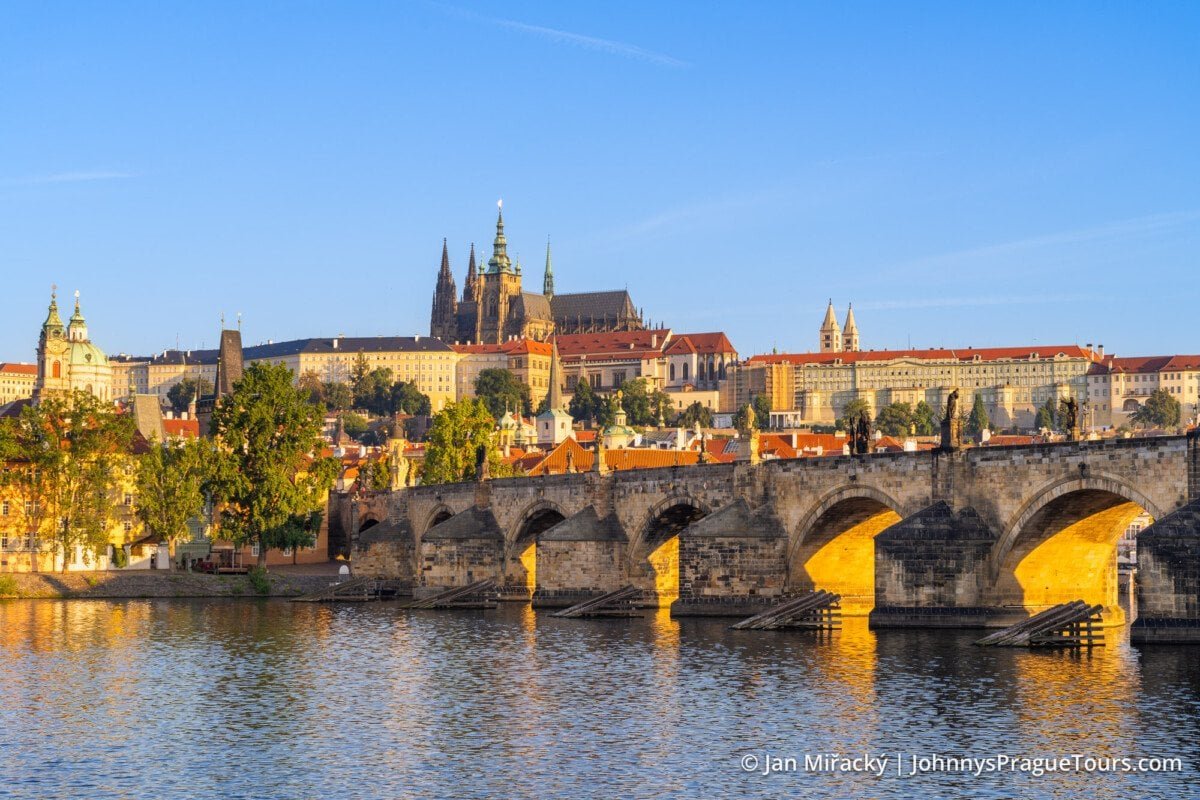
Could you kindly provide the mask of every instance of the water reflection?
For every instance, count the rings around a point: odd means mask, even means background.
[[[341,607],[256,601],[0,602],[0,783],[7,797],[256,797],[563,797],[994,796],[1046,797],[1187,796],[1197,777],[1195,723],[1200,707],[1200,666],[1189,648],[1131,649],[1122,638],[1088,655],[974,648],[972,631],[871,631],[860,618],[828,633],[730,631],[725,620],[682,619],[654,611],[639,619],[561,620],[512,603],[492,612],[407,612],[386,604]],[[964,755],[1156,755],[1185,757],[1186,774],[1053,776],[935,774],[906,779],[858,774],[747,775],[737,765],[744,753],[796,756],[821,752]]]

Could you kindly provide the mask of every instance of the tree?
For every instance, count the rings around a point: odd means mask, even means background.
[[[325,385],[321,380],[319,374],[314,370],[310,369],[301,374],[297,381],[297,387],[308,395],[309,402],[315,405],[325,405]]]
[[[711,428],[713,424],[713,418],[711,410],[700,402],[696,401],[691,404],[680,414],[676,420],[676,425],[690,428],[699,423],[702,428]]]
[[[990,428],[990,420],[981,394],[975,392],[973,406],[967,421],[966,430],[969,435],[977,437],[981,435],[984,430]]]
[[[1130,417],[1131,421],[1142,426],[1169,429],[1179,426],[1182,415],[1182,405],[1166,389],[1160,388],[1151,393],[1144,404],[1137,409]]]
[[[837,419],[836,424],[838,429],[847,432],[853,433],[855,424],[858,418],[864,414],[870,415],[870,405],[864,400],[860,398],[851,401],[844,407],[842,416]]]
[[[356,400],[365,393],[365,381],[371,370],[369,363],[363,351],[359,350],[356,355],[350,374],[350,385],[351,391]]]
[[[589,382],[585,377],[581,377],[576,385],[573,395],[568,407],[569,414],[577,421],[596,421],[602,405],[604,405],[604,400],[593,391]]]
[[[196,397],[210,395],[213,390],[212,384],[208,379],[201,377],[194,379],[185,377],[171,387],[167,394],[167,398],[173,410],[178,414],[188,410],[189,405]]]
[[[139,457],[136,475],[137,516],[149,530],[167,540],[172,551],[177,540],[187,535],[189,521],[203,514],[205,498],[204,493],[209,466],[215,458],[210,439],[191,439],[178,443],[151,443],[150,451]]]
[[[322,384],[322,395],[325,406],[328,410],[333,412],[349,410],[353,404],[353,394],[350,387],[344,383],[338,382],[327,382]]]
[[[258,544],[258,565],[265,568],[267,549],[307,546],[314,540],[313,515],[321,511],[340,464],[333,458],[320,458],[322,415],[301,390],[292,386],[290,370],[284,365],[254,364],[248,367],[231,394],[219,400],[213,416],[213,430],[219,444],[212,485],[214,499],[220,503],[220,535],[239,545]]]
[[[875,427],[884,434],[895,437],[907,436],[915,426],[914,412],[910,404],[902,402],[894,402],[881,409],[875,420]]]
[[[363,416],[353,412],[346,412],[341,415],[342,427],[345,433],[353,439],[359,442],[369,429],[368,420]]]
[[[46,473],[33,464],[34,455],[49,449],[48,429],[34,407],[27,407],[15,418],[0,419],[0,462],[6,466],[0,473],[0,485],[12,490],[16,501],[15,510],[19,516],[23,534],[27,537],[30,556],[30,571],[39,572],[37,553],[40,549],[42,534],[46,527],[49,487]]]
[[[755,412],[755,419],[756,425],[760,430],[770,428],[770,414],[772,410],[771,398],[766,394],[760,393],[752,397],[751,404]]]
[[[390,397],[389,412],[394,413],[402,413],[410,415],[429,415],[432,409],[431,402],[428,396],[421,392],[413,382],[397,381],[390,387]]]
[[[426,484],[451,483],[477,479],[477,459],[480,448],[484,448],[490,471],[499,477],[501,461],[493,435],[495,422],[483,399],[477,398],[448,403],[434,418],[427,440],[422,482]]]
[[[620,388],[622,397],[621,404],[627,416],[628,424],[638,426],[656,425],[659,419],[666,419],[671,413],[670,398],[662,391],[651,388],[651,384],[644,378],[635,378],[624,382]]]
[[[1057,426],[1056,418],[1058,409],[1053,397],[1047,399],[1046,403],[1038,409],[1035,420],[1035,427],[1038,431],[1045,430],[1056,430]]]
[[[912,420],[915,434],[919,436],[928,436],[937,435],[939,428],[938,419],[940,415],[924,400],[920,400],[913,409]]]
[[[371,370],[359,379],[355,381],[353,389],[355,408],[366,410],[376,415],[385,415],[391,413],[392,370],[383,367]]]
[[[15,425],[6,426],[4,449],[25,467],[6,477],[16,482],[33,504],[28,513],[33,551],[39,550],[38,542],[47,542],[62,555],[61,569],[65,571],[76,546],[94,554],[106,545],[118,502],[119,476],[130,457],[134,426],[132,415],[118,413],[114,407],[85,392],[75,391],[68,395],[53,395],[23,409]]]
[[[494,420],[499,420],[507,410],[519,414],[529,414],[531,407],[531,399],[529,386],[523,382],[510,370],[502,368],[489,368],[481,371],[475,381],[475,396],[482,401]]]

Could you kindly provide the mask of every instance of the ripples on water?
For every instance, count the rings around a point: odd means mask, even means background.
[[[407,612],[389,604],[332,607],[279,601],[10,601],[0,603],[0,796],[172,798],[464,797],[535,798],[912,797],[1182,798],[1197,795],[1200,647],[1131,648],[1122,640],[1089,655],[971,647],[972,631],[871,631],[854,619],[837,633],[728,631],[725,620],[672,620],[664,613],[633,620],[556,620],[516,605],[489,612]],[[1183,773],[1147,775],[894,776],[742,773],[738,760],[745,754],[796,756],[817,752],[892,754],[1181,756]]]

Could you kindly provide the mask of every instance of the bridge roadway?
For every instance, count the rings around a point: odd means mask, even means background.
[[[491,577],[502,581],[504,597],[559,607],[632,583],[677,615],[740,615],[754,613],[789,592],[824,589],[843,595],[846,613],[870,614],[872,626],[1001,626],[1067,600],[1103,604],[1107,622],[1124,621],[1117,599],[1116,544],[1130,522],[1145,510],[1157,522],[1138,536],[1140,618],[1133,637],[1145,641],[1200,641],[1200,449],[1195,431],[1181,436],[889,454],[843,456],[492,480],[475,483],[421,486],[357,496],[330,495],[330,535],[351,553],[356,573],[403,580],[417,596]]]

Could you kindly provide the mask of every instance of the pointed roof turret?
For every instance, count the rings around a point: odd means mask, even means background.
[[[63,323],[59,314],[56,298],[56,286],[52,286],[51,300],[48,309],[48,313],[45,321],[43,325],[43,335],[48,337],[52,335],[62,336],[64,329]]]
[[[467,279],[464,286],[463,299],[466,303],[477,299],[476,284],[478,277],[478,272],[474,246],[472,241],[470,248]]]
[[[838,325],[836,318],[836,314],[831,298],[828,304],[826,313],[822,325],[822,329],[829,328],[836,328]]]
[[[543,289],[543,293],[548,299],[552,299],[554,295],[554,282],[551,257],[551,249],[549,236],[547,242],[546,257],[544,273]]]
[[[548,410],[561,410],[564,406],[560,384],[561,368],[557,346],[557,336],[551,339],[552,349],[549,379],[549,395]]]
[[[67,328],[67,337],[73,341],[86,341],[88,337],[86,322],[81,312],[80,301],[80,293],[76,289],[74,311]]]
[[[853,332],[857,332],[857,328],[852,306],[852,302],[849,306],[843,330],[847,333]]]
[[[502,199],[498,204],[498,217],[493,248],[493,256],[488,262],[490,273],[510,273],[512,269],[511,262],[507,254],[507,249],[502,212]]]

